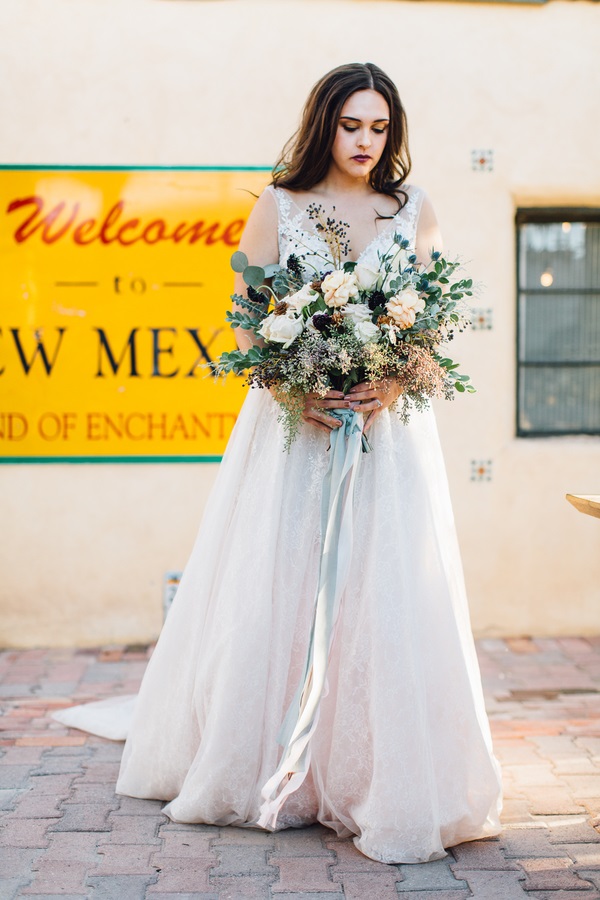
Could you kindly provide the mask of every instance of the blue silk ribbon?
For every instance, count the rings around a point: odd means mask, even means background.
[[[332,412],[343,424],[331,431],[329,466],[323,482],[321,509],[321,551],[319,577],[308,649],[302,677],[283,722],[278,738],[284,749],[276,772],[264,785],[262,791],[263,802],[257,824],[264,828],[275,828],[278,815],[287,797],[301,786],[310,768],[310,742],[317,726],[321,700],[327,691],[327,668],[336,623],[349,574],[353,542],[353,494],[362,452],[369,452],[371,448],[363,432],[363,414],[347,409],[336,409]]]

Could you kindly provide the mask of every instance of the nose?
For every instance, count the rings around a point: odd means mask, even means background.
[[[358,142],[358,146],[362,149],[366,149],[370,146],[371,142],[370,134],[368,128],[361,128],[359,133]]]

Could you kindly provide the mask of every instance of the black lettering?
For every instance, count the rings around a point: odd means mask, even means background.
[[[115,359],[106,334],[103,328],[95,328],[99,336],[98,359],[98,365],[95,377],[105,377],[102,367],[102,350],[104,350],[113,374],[117,374],[119,368],[123,362],[129,348],[129,377],[140,377],[137,368],[136,343],[135,339],[138,329],[133,327],[118,360]]]

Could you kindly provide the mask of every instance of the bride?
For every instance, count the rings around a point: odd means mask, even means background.
[[[130,717],[117,789],[122,795],[169,800],[164,812],[178,822],[276,828],[297,827],[317,821],[349,837],[366,856],[388,863],[417,863],[443,857],[447,846],[499,833],[500,777],[486,718],[445,471],[432,410],[414,411],[407,426],[390,407],[400,394],[399,384],[390,380],[356,386],[346,395],[331,390],[325,398],[307,397],[300,432],[288,453],[277,403],[268,391],[250,388],[223,459],[192,553]],[[327,216],[348,223],[348,257],[376,273],[380,256],[399,231],[423,262],[441,245],[435,214],[423,190],[406,182],[410,167],[405,114],[393,82],[374,64],[349,64],[330,71],[311,90],[299,129],[274,170],[272,183],[257,200],[240,245],[253,265],[285,264],[292,253],[300,258],[307,283],[314,278],[312,266],[328,272],[327,248],[306,212],[311,203],[320,204]],[[341,424],[329,411],[341,407],[361,412],[374,449],[362,459],[354,491],[354,550],[327,666],[327,681],[310,746],[310,766],[280,801],[275,815],[265,818],[266,786],[277,771],[282,751],[277,739],[286,711],[303,677],[319,572],[321,530],[319,506],[331,430]],[[93,704],[58,714],[65,723],[103,734],[100,717],[117,715],[112,707],[92,710]],[[236,329],[242,350],[250,344],[249,335]]]

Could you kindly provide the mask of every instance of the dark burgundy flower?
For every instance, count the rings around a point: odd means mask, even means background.
[[[334,323],[331,315],[327,313],[316,313],[312,318],[313,325],[318,331],[323,332]]]
[[[368,300],[368,304],[369,308],[373,311],[376,307],[381,306],[385,306],[386,302],[386,298],[384,293],[380,290],[376,290],[369,296]]]

